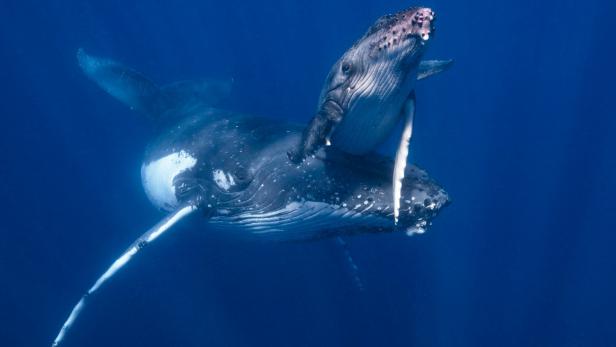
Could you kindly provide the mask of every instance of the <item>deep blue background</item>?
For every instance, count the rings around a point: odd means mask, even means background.
[[[341,251],[331,241],[297,244],[241,243],[187,224],[136,259],[93,300],[67,339],[67,346],[577,346],[616,346],[616,203],[616,146],[614,5],[609,0],[571,1],[465,1],[425,1],[439,13],[438,30],[428,57],[456,59],[455,69],[421,84],[412,159],[430,171],[448,190],[454,200],[424,236],[383,235],[358,237],[348,240],[366,287],[362,293],[354,287]],[[234,77],[235,91],[230,106],[235,110],[299,121],[310,118],[323,80],[332,63],[379,16],[415,4],[402,1],[254,1],[44,1],[2,0],[0,12],[0,346],[48,346],[77,299],[128,244],[162,217],[147,201],[140,182],[141,155],[153,132],[147,121],[109,97],[81,75],[74,58],[78,47],[125,62],[162,83],[191,78]]]

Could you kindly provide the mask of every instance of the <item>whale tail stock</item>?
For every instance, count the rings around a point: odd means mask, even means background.
[[[132,109],[139,111],[158,121],[164,120],[172,114],[178,113],[182,114],[195,109],[214,106],[229,96],[233,80],[182,81],[162,86],[158,85],[140,73],[113,60],[90,55],[80,48],[77,52],[77,59],[80,67],[86,76],[92,80],[106,92]]]
[[[72,310],[54,341],[52,345],[54,347],[59,346],[64,339],[69,329],[71,328],[81,312],[94,293],[98,291],[104,283],[117,273],[124,266],[140,251],[146,246],[157,239],[161,235],[166,232],[178,222],[195,211],[197,207],[193,205],[185,205],[169,215],[142,235],[130,245],[126,251],[118,258],[111,265],[96,281],[77,303]]]

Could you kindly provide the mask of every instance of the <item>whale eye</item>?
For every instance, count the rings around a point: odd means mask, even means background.
[[[351,65],[347,62],[345,62],[344,64],[343,62],[341,69],[344,74],[346,74],[350,73],[351,69]]]

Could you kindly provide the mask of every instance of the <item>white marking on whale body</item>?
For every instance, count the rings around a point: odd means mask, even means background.
[[[170,154],[159,159],[143,165],[141,169],[142,183],[146,193],[151,202],[158,207],[165,210],[170,211],[178,206],[176,195],[175,187],[173,183],[176,176],[189,169],[193,168],[198,161],[186,151],[182,150],[181,151]]]
[[[216,184],[222,189],[226,191],[236,184],[232,175],[223,171],[219,169],[217,169],[213,171],[213,179]]]

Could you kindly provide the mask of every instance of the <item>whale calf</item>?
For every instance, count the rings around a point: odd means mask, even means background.
[[[130,245],[95,282],[74,307],[52,345],[59,346],[93,294],[145,247],[173,228],[177,222],[188,217],[202,219],[203,229],[246,237],[280,241],[298,241],[337,237],[364,233],[405,232],[411,234],[424,232],[449,200],[446,191],[422,169],[413,165],[403,167],[402,186],[392,187],[390,174],[397,164],[390,158],[368,152],[358,155],[338,146],[320,147],[305,152],[300,162],[289,160],[289,149],[305,142],[307,133],[303,125],[243,114],[217,108],[216,104],[229,90],[229,83],[222,81],[182,82],[160,86],[140,73],[114,60],[93,56],[80,49],[76,56],[84,74],[109,94],[131,108],[145,114],[158,125],[158,135],[147,147],[141,170],[142,183],[147,196],[154,206],[169,214]],[[417,62],[413,79],[422,78],[444,70],[450,63],[438,61]],[[399,193],[399,206],[394,206],[395,195]],[[362,97],[371,98],[370,93],[364,93]],[[357,120],[361,129],[365,121]]]
[[[414,119],[416,98],[414,90],[417,79],[423,78],[443,70],[451,65],[451,61],[432,62],[421,64],[421,59],[434,32],[435,13],[430,8],[420,7],[412,7],[397,13],[381,17],[368,30],[332,67],[322,89],[316,113],[304,131],[301,142],[289,152],[290,159],[297,163],[323,146],[331,146],[352,154],[362,155],[373,151],[386,140],[400,122],[404,122],[404,127],[396,155],[392,176],[394,215],[394,223],[398,222],[400,210],[402,182],[404,177]]]

